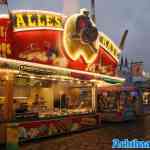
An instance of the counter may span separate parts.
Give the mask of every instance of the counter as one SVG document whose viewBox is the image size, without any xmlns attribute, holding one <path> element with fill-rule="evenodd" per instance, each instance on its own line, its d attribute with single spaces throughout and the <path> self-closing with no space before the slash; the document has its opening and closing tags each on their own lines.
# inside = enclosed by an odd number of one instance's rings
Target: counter
<svg viewBox="0 0 150 150">
<path fill-rule="evenodd" d="M 39 140 L 43 138 L 49 138 L 47 137 L 57 136 L 70 133 L 77 132 L 94 128 L 98 127 L 101 123 L 101 115 L 96 113 L 89 113 L 91 114 L 74 115 L 64 116 L 57 118 L 49 119 L 45 119 L 29 121 L 22 121 L 14 122 L 7 124 L 7 134 L 9 138 L 7 138 L 7 146 L 10 147 L 13 145 L 23 144 L 23 143 L 35 140 Z"/>
</svg>

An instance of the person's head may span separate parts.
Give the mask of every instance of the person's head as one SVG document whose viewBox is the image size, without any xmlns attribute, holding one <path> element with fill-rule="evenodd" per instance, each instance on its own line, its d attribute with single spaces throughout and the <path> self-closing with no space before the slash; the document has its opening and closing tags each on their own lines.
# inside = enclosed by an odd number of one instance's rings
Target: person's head
<svg viewBox="0 0 150 150">
<path fill-rule="evenodd" d="M 34 96 L 37 98 L 39 98 L 39 95 L 37 94 Z"/>
<path fill-rule="evenodd" d="M 32 105 L 38 105 L 38 102 L 36 101 L 32 103 L 34 104 Z"/>
</svg>

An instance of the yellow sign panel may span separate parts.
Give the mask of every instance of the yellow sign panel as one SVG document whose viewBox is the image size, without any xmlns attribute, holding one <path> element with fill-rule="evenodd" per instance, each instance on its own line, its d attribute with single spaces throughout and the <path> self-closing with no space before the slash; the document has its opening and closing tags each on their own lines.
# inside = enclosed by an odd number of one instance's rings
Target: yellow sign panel
<svg viewBox="0 0 150 150">
<path fill-rule="evenodd" d="M 0 26 L 0 38 L 4 38 L 5 34 L 4 30 L 4 26 Z"/>
<path fill-rule="evenodd" d="M 10 43 L 9 43 L 4 42 L 0 43 L 0 56 L 1 56 L 5 57 L 11 54 L 12 52 Z"/>
<path fill-rule="evenodd" d="M 119 61 L 120 51 L 120 49 L 116 46 L 117 45 L 113 43 L 109 38 L 110 37 L 107 37 L 104 33 L 100 33 L 99 42 L 100 42 L 100 46 L 104 48 L 108 53 L 112 55 L 113 59 L 114 58 L 118 61 Z"/>
<path fill-rule="evenodd" d="M 43 28 L 52 28 L 58 30 L 62 30 L 63 28 L 63 18 L 65 18 L 61 15 L 63 14 L 53 13 L 55 12 L 39 11 L 15 11 L 17 12 L 12 12 L 13 22 L 13 26 L 16 31 L 20 29 Z"/>
<path fill-rule="evenodd" d="M 10 56 L 12 52 L 10 43 L 6 41 L 6 40 L 5 37 L 6 39 L 5 35 L 6 37 L 5 33 L 6 27 L 4 26 L 0 26 L 0 56 L 7 57 L 9 54 Z"/>
</svg>

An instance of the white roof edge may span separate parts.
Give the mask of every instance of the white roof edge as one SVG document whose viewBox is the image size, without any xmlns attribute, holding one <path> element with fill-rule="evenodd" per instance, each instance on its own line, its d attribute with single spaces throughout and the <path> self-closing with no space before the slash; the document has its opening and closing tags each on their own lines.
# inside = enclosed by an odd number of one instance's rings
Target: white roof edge
<svg viewBox="0 0 150 150">
<path fill-rule="evenodd" d="M 9 15 L 9 14 L 0 14 L 0 20 L 2 18 L 6 19 L 4 18 L 8 19 L 10 18 Z"/>
<path fill-rule="evenodd" d="M 53 12 L 55 11 L 42 10 L 37 10 L 23 9 L 17 9 L 19 10 L 14 10 L 10 11 L 13 13 L 24 12 L 30 12 L 43 13 L 56 13 L 54 14 L 62 16 L 66 17 L 63 13 Z"/>
</svg>

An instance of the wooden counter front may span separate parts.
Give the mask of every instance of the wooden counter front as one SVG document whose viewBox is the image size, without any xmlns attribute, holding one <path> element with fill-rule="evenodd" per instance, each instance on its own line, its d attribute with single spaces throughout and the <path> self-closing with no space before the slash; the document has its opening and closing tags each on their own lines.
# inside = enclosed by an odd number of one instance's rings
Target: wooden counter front
<svg viewBox="0 0 150 150">
<path fill-rule="evenodd" d="M 14 123 L 10 123 L 8 126 L 7 131 L 7 136 L 12 135 L 11 133 L 13 133 L 13 138 L 11 141 L 10 137 L 8 142 L 7 140 L 8 143 L 15 142 L 22 143 L 30 141 L 39 139 L 44 138 L 61 135 L 61 134 L 65 134 L 91 129 L 100 126 L 100 114 L 92 113 L 91 114 L 79 115 L 66 116 L 61 118 L 50 119 L 45 120 L 27 121 Z M 15 135 L 17 139 L 15 140 L 14 134 Z"/>
</svg>

